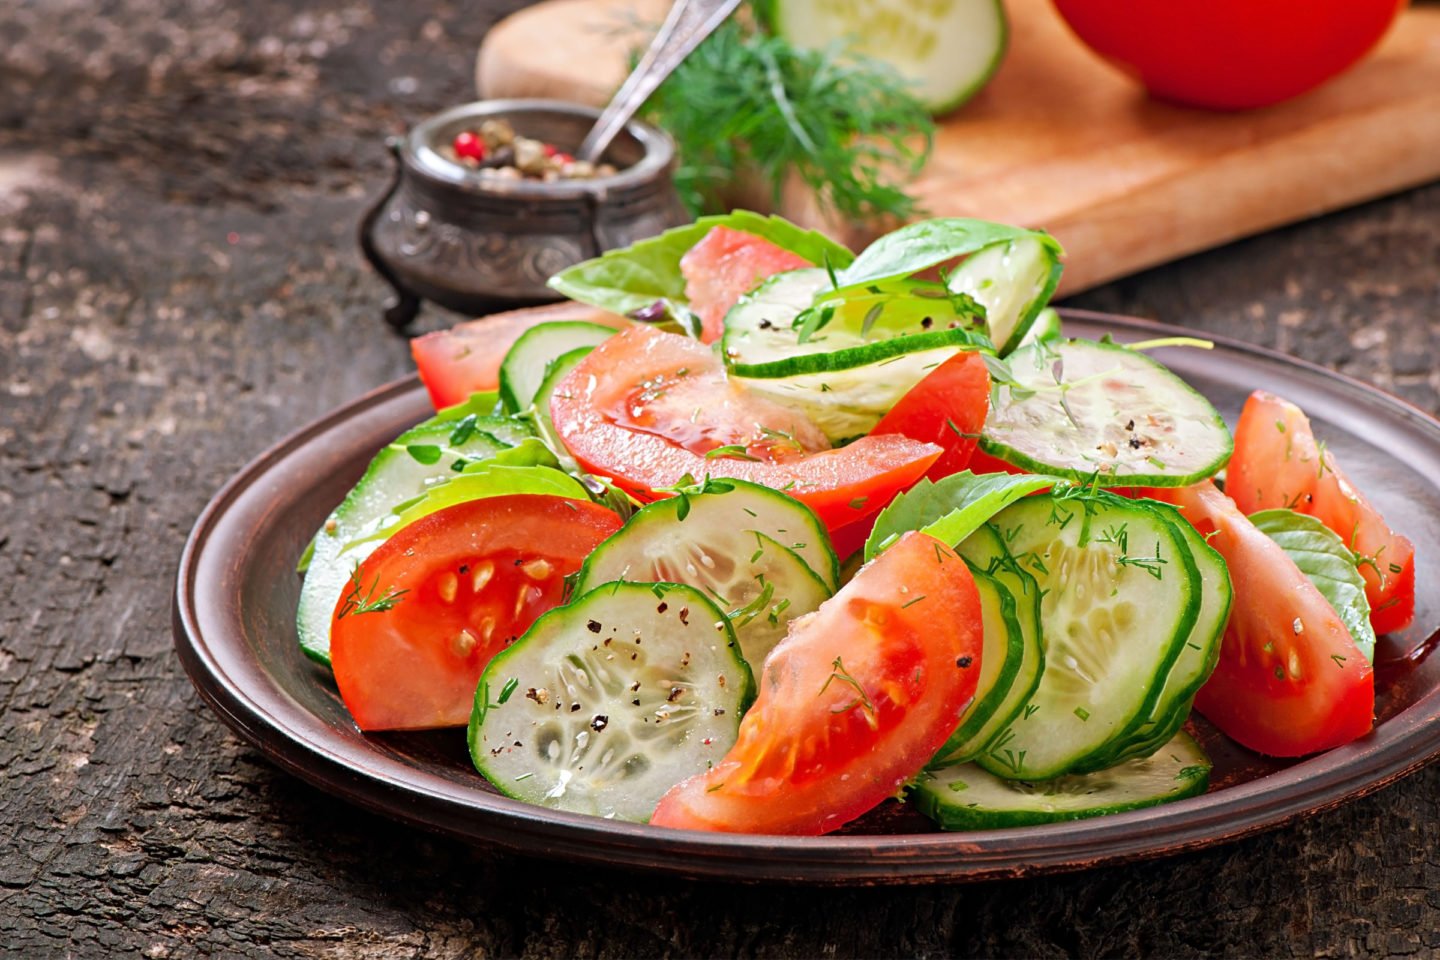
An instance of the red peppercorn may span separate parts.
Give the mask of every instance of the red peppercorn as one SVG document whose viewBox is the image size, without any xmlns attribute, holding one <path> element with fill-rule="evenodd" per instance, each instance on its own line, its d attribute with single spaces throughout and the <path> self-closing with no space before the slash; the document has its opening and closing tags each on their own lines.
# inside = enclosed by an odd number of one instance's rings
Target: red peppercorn
<svg viewBox="0 0 1440 960">
<path fill-rule="evenodd" d="M 486 153 L 485 143 L 472 131 L 464 131 L 455 136 L 452 146 L 457 156 L 461 158 L 468 158 L 478 161 L 484 160 Z"/>
</svg>

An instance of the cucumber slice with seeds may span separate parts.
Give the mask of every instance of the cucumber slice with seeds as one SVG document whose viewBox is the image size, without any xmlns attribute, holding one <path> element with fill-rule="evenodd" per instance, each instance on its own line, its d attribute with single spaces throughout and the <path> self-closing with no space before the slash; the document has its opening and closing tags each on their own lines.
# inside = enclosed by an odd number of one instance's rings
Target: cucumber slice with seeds
<svg viewBox="0 0 1440 960">
<path fill-rule="evenodd" d="M 507 448 L 510 444 L 494 437 L 493 431 L 529 433 L 506 418 L 476 418 L 463 442 L 451 445 L 459 421 L 428 421 L 404 433 L 375 456 L 364 475 L 315 535 L 297 610 L 297 634 L 302 651 L 315 662 L 329 666 L 330 628 L 333 612 L 354 567 L 379 545 L 380 541 L 345 551 L 346 545 L 368 534 L 397 505 L 422 493 L 430 483 L 455 475 L 452 466 L 457 459 L 482 460 Z M 437 455 L 431 463 L 422 462 L 408 447 L 433 448 Z"/>
<path fill-rule="evenodd" d="M 959 725 L 932 762 L 946 764 L 960 762 L 982 749 L 985 743 L 974 745 L 978 736 L 1005 702 L 1019 674 L 1025 654 L 1025 642 L 1018 618 L 1016 599 L 1002 583 L 967 560 L 981 600 L 983 629 L 983 650 L 976 692 L 970 706 L 962 716 Z"/>
<path fill-rule="evenodd" d="M 733 374 L 747 378 L 766 379 L 869 367 L 881 361 L 917 351 L 987 345 L 983 319 L 971 302 L 951 297 L 939 283 L 910 280 L 889 280 L 827 303 L 823 295 L 832 288 L 828 272 L 822 269 L 803 269 L 775 275 L 738 301 L 725 318 L 722 353 Z M 813 305 L 818 310 L 831 309 L 830 319 L 805 339 L 793 322 Z"/>
<path fill-rule="evenodd" d="M 896 355 L 868 366 L 775 378 L 736 378 L 749 390 L 785 406 L 802 412 L 815 422 L 832 442 L 841 443 L 869 433 L 892 407 L 917 383 L 960 350 L 953 345 Z"/>
<path fill-rule="evenodd" d="M 1033 237 L 1023 237 L 986 247 L 968 257 L 947 277 L 947 286 L 952 292 L 968 295 L 985 308 L 987 334 L 1002 356 L 1017 348 L 1058 286 L 1062 266 L 1053 247 Z"/>
<path fill-rule="evenodd" d="M 735 742 L 740 718 L 753 695 L 753 681 L 729 624 L 715 605 L 695 588 L 675 584 L 607 583 L 540 617 L 526 634 L 492 660 L 482 675 L 467 736 L 474 767 L 505 795 L 549 808 L 638 822 L 647 821 L 659 799 L 674 785 L 718 762 Z"/>
<path fill-rule="evenodd" d="M 967 561 L 984 570 L 1007 590 L 1015 602 L 1015 614 L 1023 645 L 1021 662 L 1015 678 L 1005 698 L 986 722 L 963 743 L 953 736 L 944 753 L 955 762 L 979 756 L 1008 726 L 1024 708 L 1040 682 L 1045 662 L 1040 623 L 1040 590 L 1034 579 L 1011 558 L 999 533 L 990 524 L 984 524 L 958 545 L 957 550 Z"/>
<path fill-rule="evenodd" d="M 786 636 L 790 620 L 817 609 L 833 592 L 829 584 L 837 577 L 835 558 L 812 513 L 797 501 L 761 485 L 729 479 L 709 482 L 697 492 L 658 501 L 639 510 L 622 529 L 598 546 L 582 567 L 576 590 L 581 593 L 609 580 L 676 582 L 696 587 L 720 605 L 734 626 L 746 660 L 757 669 L 773 646 Z M 832 579 L 823 579 L 789 543 L 803 548 Z"/>
<path fill-rule="evenodd" d="M 502 362 L 499 373 L 499 392 L 507 410 L 516 413 L 526 410 L 531 404 L 548 371 L 549 364 L 559 356 L 578 347 L 594 347 L 617 332 L 614 328 L 584 321 L 555 321 L 537 325 L 524 332 L 513 344 Z"/>
<path fill-rule="evenodd" d="M 1086 481 L 1098 474 L 1103 486 L 1185 486 L 1215 474 L 1226 464 L 1234 447 L 1230 432 L 1212 404 L 1172 372 L 1143 354 L 1118 344 L 1079 340 L 1040 342 L 1018 349 L 1007 359 L 1011 382 L 999 382 L 979 444 L 985 452 L 1029 471 Z"/>
<path fill-rule="evenodd" d="M 1110 764 L 1149 755 L 1165 745 L 1174 737 L 1188 717 L 1196 693 L 1210 675 L 1216 664 L 1232 601 L 1232 584 L 1223 559 L 1179 512 L 1167 504 L 1153 503 L 1154 508 L 1170 516 L 1174 527 L 1183 535 L 1200 575 L 1201 597 L 1199 612 L 1191 633 L 1165 680 L 1160 696 L 1147 719 L 1111 750 Z"/>
<path fill-rule="evenodd" d="M 910 797 L 918 809 L 945 830 L 976 830 L 1025 826 L 1093 817 L 1162 804 L 1204 793 L 1208 787 L 1211 763 L 1197 743 L 1181 730 L 1150 757 L 1129 760 L 1098 772 L 1066 776 L 1046 781 L 1021 781 L 996 777 L 975 764 L 960 764 L 927 771 L 911 789 Z"/>
<path fill-rule="evenodd" d="M 967 101 L 984 86 L 999 66 L 1005 50 L 1008 31 L 1003 5 L 997 0 L 951 0 L 945 3 L 920 4 L 910 0 L 871 0 L 861 3 L 826 0 L 763 0 L 755 5 L 757 15 L 776 33 L 804 49 L 822 49 L 839 41 L 851 41 L 858 52 L 887 64 L 908 80 L 916 95 L 934 114 L 946 113 Z"/>
<path fill-rule="evenodd" d="M 1171 668 L 1196 623 L 1201 599 L 1200 576 L 1183 536 L 1164 514 L 1141 502 L 1105 494 L 1061 495 L 1032 496 L 1005 509 L 992 521 L 1016 562 L 1034 577 L 1041 591 L 1041 632 L 1045 646 L 1045 667 L 1040 683 L 1022 712 L 976 761 L 989 772 L 1008 779 L 1035 780 L 1102 768 L 1112 745 L 1149 717 Z"/>
</svg>

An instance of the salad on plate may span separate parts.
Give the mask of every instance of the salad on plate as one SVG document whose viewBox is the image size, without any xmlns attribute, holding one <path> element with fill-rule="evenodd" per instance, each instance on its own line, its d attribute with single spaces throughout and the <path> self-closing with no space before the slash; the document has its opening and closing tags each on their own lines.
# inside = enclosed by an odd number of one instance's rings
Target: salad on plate
<svg viewBox="0 0 1440 960">
<path fill-rule="evenodd" d="M 1211 763 L 1186 726 L 1195 710 L 1241 746 L 1274 757 L 1300 757 L 1362 738 L 1374 724 L 1374 637 L 1406 627 L 1414 611 L 1414 551 L 1354 486 L 1297 406 L 1262 390 L 1251 396 L 1232 431 L 1207 399 L 1147 354 L 1155 346 L 1209 346 L 1186 337 L 1134 343 L 1067 338 L 1049 302 L 1062 271 L 1060 246 L 1046 233 L 962 218 L 918 222 L 882 237 L 859 254 L 781 219 L 740 212 L 708 218 L 565 270 L 550 281 L 572 304 L 475 321 L 414 340 L 413 353 L 438 412 L 389 443 L 316 534 L 305 556 L 296 630 L 304 653 L 325 666 L 362 732 L 464 727 L 475 770 L 503 794 L 553 809 L 693 830 L 815 835 L 835 830 L 893 797 L 912 804 L 946 831 L 1040 824 L 1166 803 L 1206 791 Z"/>
</svg>

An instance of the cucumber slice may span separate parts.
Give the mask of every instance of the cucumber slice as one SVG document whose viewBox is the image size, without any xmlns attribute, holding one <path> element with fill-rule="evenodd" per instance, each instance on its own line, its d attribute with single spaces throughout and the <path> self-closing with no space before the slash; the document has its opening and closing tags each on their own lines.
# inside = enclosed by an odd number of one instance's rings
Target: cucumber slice
<svg viewBox="0 0 1440 960">
<path fill-rule="evenodd" d="M 548 371 L 549 364 L 559 356 L 578 347 L 594 347 L 617 332 L 614 328 L 584 321 L 558 321 L 540 324 L 524 332 L 513 344 L 502 362 L 499 374 L 500 394 L 507 411 L 516 413 L 526 410 L 531 404 Z"/>
<path fill-rule="evenodd" d="M 912 83 L 916 96 L 935 114 L 948 112 L 972 98 L 996 72 L 1006 49 L 1008 27 L 1000 0 L 973 0 L 923 5 L 909 0 L 864 0 L 860 3 L 831 0 L 768 0 L 756 5 L 756 12 L 772 31 L 802 48 L 821 49 L 838 41 L 851 40 L 858 52 L 886 63 Z"/>
<path fill-rule="evenodd" d="M 1025 826 L 1092 817 L 1148 807 L 1202 794 L 1208 789 L 1211 762 L 1193 738 L 1181 730 L 1152 756 L 1131 760 L 1104 770 L 1037 782 L 1006 779 L 992 775 L 975 764 L 961 764 L 927 771 L 911 789 L 910 797 L 918 809 L 945 830 L 974 830 Z"/>
<path fill-rule="evenodd" d="M 985 452 L 1029 471 L 1085 481 L 1097 475 L 1106 486 L 1185 486 L 1213 475 L 1225 465 L 1233 449 L 1232 435 L 1210 402 L 1158 362 L 1118 344 L 1073 339 L 1033 344 L 1016 351 L 1008 358 L 1010 381 L 999 381 L 979 445 Z"/>
<path fill-rule="evenodd" d="M 1045 668 L 1039 684 L 1023 711 L 977 760 L 987 771 L 1008 779 L 1037 780 L 1102 768 L 1111 747 L 1151 714 L 1171 668 L 1196 623 L 1201 599 L 1200 577 L 1183 536 L 1163 513 L 1141 502 L 1104 494 L 1061 496 L 1032 496 L 1005 509 L 993 521 L 1013 559 L 1034 577 L 1041 592 L 1041 634 L 1045 647 Z"/>
<path fill-rule="evenodd" d="M 1029 329 L 1025 331 L 1016 348 L 1040 342 L 1063 340 L 1062 327 L 1062 320 L 1057 310 L 1052 307 L 1046 307 L 1038 312 Z"/>
<path fill-rule="evenodd" d="M 970 758 L 984 748 L 985 742 L 976 743 L 978 737 L 1005 703 L 1018 676 L 1025 653 L 1025 644 L 1017 613 L 1017 600 L 1000 581 L 968 561 L 981 601 L 983 628 L 983 649 L 976 692 L 970 706 L 962 716 L 959 725 L 932 762 L 942 764 L 957 763 Z"/>
<path fill-rule="evenodd" d="M 533 420 L 538 436 L 554 454 L 564 469 L 572 473 L 581 473 L 579 466 L 561 441 L 550 414 L 550 399 L 558 385 L 570 371 L 593 350 L 594 346 L 581 346 L 566 352 L 552 360 L 547 366 L 545 375 L 534 395 L 533 403 L 534 411 Z"/>
<path fill-rule="evenodd" d="M 824 269 L 803 269 L 775 275 L 738 301 L 726 316 L 721 351 L 732 373 L 749 378 L 776 378 L 865 367 L 915 351 L 987 345 L 983 319 L 971 300 L 950 296 L 939 283 L 895 279 L 853 291 L 845 297 L 827 300 L 824 295 L 831 287 L 830 275 Z M 829 310 L 828 319 L 806 336 L 795 323 L 801 314 L 811 310 L 818 325 L 821 314 Z"/>
<path fill-rule="evenodd" d="M 1053 244 L 1043 243 L 1035 237 L 1022 237 L 1009 241 L 990 245 L 968 257 L 947 277 L 947 286 L 952 292 L 967 295 L 985 308 L 987 334 L 1002 356 L 1014 350 L 1023 339 L 1057 287 L 1063 269 Z"/>
<path fill-rule="evenodd" d="M 986 722 L 963 742 L 956 736 L 948 742 L 945 754 L 955 762 L 979 756 L 1012 722 L 1028 702 L 1040 682 L 1044 667 L 1044 653 L 1040 624 L 1040 590 L 1034 579 L 1011 558 L 999 533 L 987 523 L 977 529 L 957 547 L 958 552 L 970 563 L 984 570 L 1008 591 L 1016 603 L 1015 614 L 1023 648 L 1018 671 L 1005 697 Z"/>
<path fill-rule="evenodd" d="M 467 737 L 474 767 L 505 795 L 549 808 L 644 823 L 669 787 L 718 763 L 735 741 L 741 716 L 753 693 L 752 677 L 725 616 L 698 590 L 680 584 L 609 583 L 541 616 L 526 634 L 492 660 L 482 675 Z"/>
<path fill-rule="evenodd" d="M 495 437 L 491 429 L 515 430 L 508 418 L 475 418 L 463 439 L 457 431 L 458 421 L 428 421 L 406 432 L 377 453 L 362 478 L 330 516 L 314 539 L 297 609 L 297 634 L 302 651 L 314 661 L 329 666 L 330 626 L 335 607 L 348 582 L 352 569 L 383 541 L 377 541 L 345 551 L 346 545 L 368 534 L 372 528 L 389 515 L 393 507 L 422 493 L 430 484 L 454 476 L 453 465 L 458 460 L 481 460 L 496 454 L 510 446 Z M 418 459 L 412 448 L 424 451 Z"/>
<path fill-rule="evenodd" d="M 1110 764 L 1136 757 L 1148 756 L 1169 742 L 1181 728 L 1188 717 L 1196 693 L 1210 675 L 1216 664 L 1232 601 L 1232 585 L 1224 560 L 1195 528 L 1168 504 L 1154 503 L 1154 507 L 1170 517 L 1173 525 L 1183 536 L 1200 575 L 1201 598 L 1199 611 L 1190 635 L 1166 678 L 1160 696 L 1147 719 L 1111 750 Z"/>
<path fill-rule="evenodd" d="M 801 546 L 831 578 L 837 578 L 835 558 L 812 513 L 797 501 L 767 487 L 738 480 L 712 481 L 701 489 L 718 488 L 717 492 L 690 493 L 651 503 L 637 512 L 622 529 L 597 547 L 581 568 L 576 590 L 581 593 L 609 581 L 678 582 L 698 588 L 722 607 L 736 632 L 746 660 L 757 669 L 773 646 L 786 636 L 790 620 L 816 609 L 833 594 L 833 579 L 822 578 L 790 544 Z"/>
<path fill-rule="evenodd" d="M 936 349 L 900 354 L 871 365 L 834 371 L 764 379 L 737 378 L 747 389 L 805 414 L 835 443 L 841 443 L 869 433 L 892 407 L 919 381 L 959 350 L 954 345 Z"/>
</svg>

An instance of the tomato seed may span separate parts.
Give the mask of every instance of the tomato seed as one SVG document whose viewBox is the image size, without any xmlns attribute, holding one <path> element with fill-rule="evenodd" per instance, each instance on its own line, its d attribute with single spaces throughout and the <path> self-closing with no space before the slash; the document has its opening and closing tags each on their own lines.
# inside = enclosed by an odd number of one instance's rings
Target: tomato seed
<svg viewBox="0 0 1440 960">
<path fill-rule="evenodd" d="M 437 583 L 437 591 L 441 599 L 448 604 L 454 602 L 457 596 L 459 585 L 458 576 L 453 573 L 447 572 L 442 574 Z"/>
<path fill-rule="evenodd" d="M 478 644 L 478 639 L 467 629 L 462 629 L 452 641 L 452 650 L 457 656 L 468 657 Z"/>
<path fill-rule="evenodd" d="M 537 580 L 544 580 L 551 576 L 553 572 L 553 567 L 550 562 L 542 558 L 530 561 L 522 565 L 521 569 L 529 578 Z"/>
<path fill-rule="evenodd" d="M 472 591 L 479 594 L 493 577 L 495 569 L 494 563 L 488 560 L 478 564 L 475 568 L 472 579 Z"/>
</svg>

